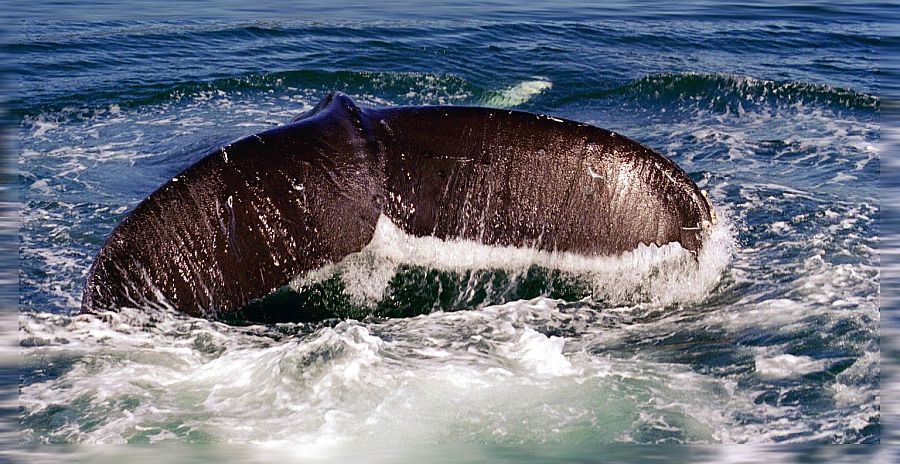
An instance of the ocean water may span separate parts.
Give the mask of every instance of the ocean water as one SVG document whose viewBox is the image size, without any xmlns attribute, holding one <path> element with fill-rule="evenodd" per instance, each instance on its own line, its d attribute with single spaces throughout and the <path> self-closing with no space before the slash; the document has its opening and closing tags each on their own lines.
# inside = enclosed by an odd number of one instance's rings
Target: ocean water
<svg viewBox="0 0 900 464">
<path fill-rule="evenodd" d="M 235 13 L 225 19 L 25 20 L 8 48 L 18 59 L 19 88 L 9 103 L 18 131 L 19 250 L 19 436 L 22 443 L 263 443 L 267 445 L 365 443 L 609 444 L 614 443 L 878 443 L 882 437 L 879 336 L 881 267 L 879 250 L 881 143 L 878 17 L 888 6 L 812 2 L 766 14 L 740 6 L 711 7 L 702 2 L 686 13 L 629 14 L 626 8 L 591 9 L 581 18 L 558 9 L 489 14 L 478 20 L 448 10 L 443 20 L 426 19 L 421 11 L 389 19 L 321 20 L 245 19 Z M 299 305 L 316 315 L 306 322 L 266 324 L 212 322 L 164 312 L 130 310 L 98 317 L 77 315 L 87 270 L 107 235 L 147 194 L 220 144 L 286 123 L 335 89 L 368 106 L 439 104 L 488 106 L 537 112 L 582 121 L 627 135 L 674 159 L 710 196 L 722 220 L 698 264 L 677 261 L 677 250 L 647 249 L 614 259 L 568 261 L 518 250 L 499 250 L 407 237 L 385 222 L 365 252 L 293 282 L 278 304 Z"/>
</svg>

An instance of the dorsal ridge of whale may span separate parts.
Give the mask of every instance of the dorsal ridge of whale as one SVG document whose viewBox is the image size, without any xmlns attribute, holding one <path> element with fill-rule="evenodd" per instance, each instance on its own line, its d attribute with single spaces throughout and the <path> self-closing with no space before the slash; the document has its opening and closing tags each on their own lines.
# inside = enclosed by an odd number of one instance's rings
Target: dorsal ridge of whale
<svg viewBox="0 0 900 464">
<path fill-rule="evenodd" d="M 676 243 L 695 254 L 700 250 L 706 229 L 715 222 L 715 212 L 705 195 L 675 163 L 629 138 L 588 125 L 530 113 L 483 108 L 429 106 L 389 108 L 360 108 L 347 95 L 333 93 L 288 124 L 238 140 L 212 152 L 146 197 L 108 237 L 89 273 L 82 303 L 84 313 L 127 306 L 165 305 L 195 316 L 213 317 L 230 312 L 288 283 L 291 279 L 357 252 L 371 240 L 378 218 L 384 214 L 409 235 L 471 240 L 487 245 L 526 247 L 587 255 L 615 255 L 642 245 Z"/>
</svg>

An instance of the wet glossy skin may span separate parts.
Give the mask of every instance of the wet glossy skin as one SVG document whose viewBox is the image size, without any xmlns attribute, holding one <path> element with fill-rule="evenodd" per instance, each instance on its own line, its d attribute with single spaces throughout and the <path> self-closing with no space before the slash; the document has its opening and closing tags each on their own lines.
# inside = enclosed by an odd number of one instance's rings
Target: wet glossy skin
<svg viewBox="0 0 900 464">
<path fill-rule="evenodd" d="M 150 195 L 116 228 L 97 257 L 86 286 L 81 311 L 92 312 L 126 306 L 171 306 L 194 316 L 214 317 L 234 310 L 288 283 L 292 278 L 360 250 L 370 241 L 379 215 L 384 214 L 411 235 L 469 239 L 491 245 L 511 245 L 592 255 L 615 255 L 643 244 L 677 242 L 695 254 L 700 248 L 705 228 L 716 221 L 711 206 L 691 179 L 671 161 L 630 139 L 592 126 L 521 112 L 465 107 L 409 107 L 362 110 L 343 94 L 330 94 L 312 110 L 287 125 L 240 140 L 208 155 Z"/>
</svg>

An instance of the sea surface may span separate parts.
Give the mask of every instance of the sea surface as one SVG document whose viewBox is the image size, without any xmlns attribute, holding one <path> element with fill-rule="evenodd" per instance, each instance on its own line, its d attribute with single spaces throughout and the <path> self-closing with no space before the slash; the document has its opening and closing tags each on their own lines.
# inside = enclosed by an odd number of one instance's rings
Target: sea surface
<svg viewBox="0 0 900 464">
<path fill-rule="evenodd" d="M 62 8 L 76 19 L 22 19 L 5 49 L 16 58 L 17 88 L 7 104 L 18 131 L 19 238 L 18 423 L 22 443 L 454 443 L 587 445 L 617 443 L 878 443 L 882 436 L 880 372 L 880 127 L 879 18 L 891 9 L 886 5 L 809 2 L 781 8 L 776 1 L 755 8 L 698 2 L 684 12 L 594 8 L 579 16 L 560 8 L 491 12 L 425 9 L 385 18 L 363 12 L 351 21 L 324 14 L 314 20 L 232 13 L 223 19 L 91 19 Z M 576 276 L 512 250 L 496 251 L 404 236 L 386 223 L 366 252 L 292 284 L 288 301 L 321 315 L 301 323 L 264 324 L 211 322 L 175 314 L 132 309 L 99 317 L 77 315 L 88 269 L 108 233 L 150 192 L 212 150 L 239 137 L 283 125 L 333 91 L 342 91 L 364 106 L 475 105 L 529 111 L 590 123 L 632 137 L 676 161 L 710 196 L 721 219 L 698 264 L 652 268 L 666 253 L 655 249 L 612 260 L 597 260 Z"/>
</svg>

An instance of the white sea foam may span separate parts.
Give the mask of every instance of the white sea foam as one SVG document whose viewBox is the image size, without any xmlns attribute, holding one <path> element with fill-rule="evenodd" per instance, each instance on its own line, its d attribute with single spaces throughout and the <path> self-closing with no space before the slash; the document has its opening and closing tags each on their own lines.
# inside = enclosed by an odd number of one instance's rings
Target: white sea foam
<svg viewBox="0 0 900 464">
<path fill-rule="evenodd" d="M 489 94 L 481 103 L 486 106 L 498 108 L 509 108 L 524 104 L 543 92 L 552 88 L 552 82 L 545 79 L 536 79 L 534 80 L 524 81 L 500 91 Z"/>
<path fill-rule="evenodd" d="M 539 375 L 557 376 L 570 374 L 572 370 L 572 365 L 562 353 L 563 347 L 565 342 L 564 338 L 554 336 L 548 337 L 530 328 L 525 328 L 515 343 L 503 347 L 499 354 L 518 359 L 521 365 Z"/>
<path fill-rule="evenodd" d="M 640 324 L 602 320 L 605 312 L 585 307 L 568 308 L 562 301 L 540 298 L 487 307 L 478 311 L 438 312 L 413 318 L 365 322 L 348 321 L 312 330 L 290 324 L 274 327 L 234 327 L 172 314 L 128 310 L 97 317 L 25 313 L 20 327 L 25 365 L 60 370 L 58 376 L 22 386 L 20 398 L 27 437 L 46 436 L 78 442 L 183 441 L 188 439 L 259 443 L 432 442 L 436 441 L 539 442 L 570 442 L 585 432 L 595 441 L 653 441 L 669 435 L 686 442 L 765 442 L 809 434 L 817 425 L 793 420 L 796 408 L 755 403 L 755 391 L 738 386 L 735 378 L 696 372 L 684 364 L 657 361 L 649 345 L 630 356 L 616 353 L 625 346 L 647 340 L 663 342 L 676 330 L 701 332 L 726 322 L 716 315 L 726 311 L 739 320 L 746 309 L 740 306 L 694 320 L 663 319 Z M 863 387 L 876 356 L 872 355 L 845 371 L 833 388 L 835 401 L 860 410 L 818 432 L 824 436 L 870 420 L 871 392 Z M 766 379 L 798 376 L 823 367 L 805 356 L 778 355 L 774 349 L 759 352 L 753 361 Z M 57 411 L 77 411 L 78 421 L 50 430 L 39 428 Z M 735 414 L 766 419 L 744 423 L 735 420 Z M 720 326 L 736 334 L 744 329 L 726 323 Z M 753 328 L 761 321 L 752 319 L 743 322 Z"/>
<path fill-rule="evenodd" d="M 767 357 L 763 355 L 758 355 L 755 359 L 755 365 L 756 371 L 759 375 L 770 378 L 785 378 L 799 376 L 823 370 L 826 366 L 825 362 L 821 360 L 816 360 L 807 356 L 798 356 L 787 354 L 781 354 L 773 357 Z"/>
<path fill-rule="evenodd" d="M 147 317 L 134 313 L 110 314 L 104 318 L 24 314 L 20 333 L 32 345 L 24 351 L 24 364 L 62 368 L 60 376 L 22 386 L 20 403 L 25 413 L 26 437 L 48 433 L 57 439 L 96 443 L 198 439 L 264 443 L 282 441 L 324 443 L 371 441 L 408 443 L 458 440 L 547 442 L 570 441 L 582 430 L 591 430 L 592 439 L 606 441 L 635 439 L 645 425 L 666 423 L 673 433 L 686 433 L 689 441 L 712 441 L 725 418 L 713 411 L 732 402 L 733 388 L 720 388 L 719 381 L 691 372 L 683 366 L 591 356 L 582 350 L 579 342 L 568 348 L 568 337 L 544 334 L 547 326 L 567 325 L 576 315 L 561 310 L 557 301 L 542 298 L 527 302 L 515 302 L 474 311 L 441 313 L 368 325 L 351 321 L 292 336 L 259 327 L 239 328 L 162 313 Z M 78 410 L 79 420 L 43 433 L 40 427 L 58 410 Z M 422 350 L 450 356 L 421 356 Z"/>
<path fill-rule="evenodd" d="M 341 276 L 347 293 L 358 303 L 371 303 L 384 297 L 390 281 L 399 266 L 404 264 L 455 272 L 482 269 L 496 269 L 522 273 L 533 266 L 560 271 L 590 283 L 593 297 L 618 304 L 640 301 L 647 301 L 659 304 L 701 300 L 719 282 L 723 270 L 730 260 L 734 245 L 733 233 L 725 213 L 723 218 L 707 238 L 697 260 L 677 243 L 662 246 L 644 245 L 615 257 L 590 257 L 574 253 L 549 252 L 531 248 L 489 246 L 469 240 L 442 240 L 435 237 L 416 237 L 405 233 L 384 215 L 380 216 L 372 240 L 361 252 L 350 255 L 340 262 L 295 279 L 290 285 L 297 290 L 337 273 Z"/>
</svg>

